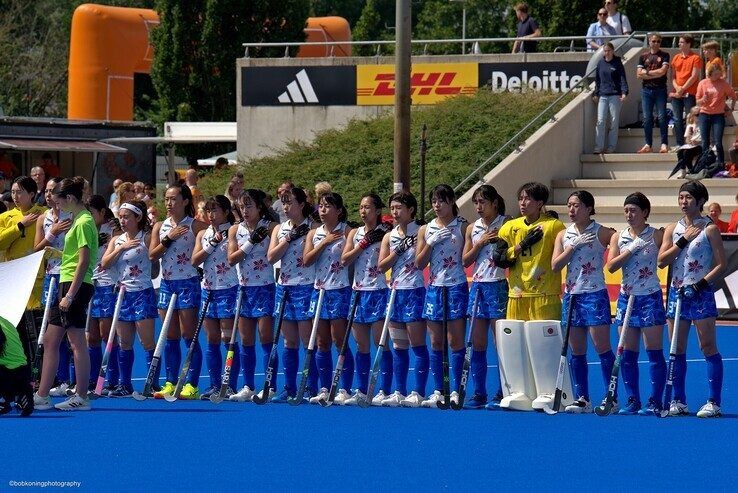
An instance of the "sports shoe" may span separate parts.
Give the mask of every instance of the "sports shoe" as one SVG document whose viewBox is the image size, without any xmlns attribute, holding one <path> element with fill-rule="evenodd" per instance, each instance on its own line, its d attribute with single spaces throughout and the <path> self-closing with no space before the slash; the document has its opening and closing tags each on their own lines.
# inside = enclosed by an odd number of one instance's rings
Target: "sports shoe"
<svg viewBox="0 0 738 493">
<path fill-rule="evenodd" d="M 651 146 L 647 145 L 644 145 L 642 148 L 637 151 L 638 154 L 649 153 L 653 152 L 652 151 Z"/>
<path fill-rule="evenodd" d="M 464 404 L 464 409 L 480 409 L 484 408 L 487 404 L 487 395 L 483 394 L 475 393 L 471 398 L 466 400 Z"/>
<path fill-rule="evenodd" d="M 11 405 L 3 399 L 0 403 L 0 415 L 3 415 L 9 413 L 12 409 Z"/>
<path fill-rule="evenodd" d="M 229 398 L 230 401 L 239 402 L 251 402 L 254 392 L 249 386 L 244 386 L 243 388 Z"/>
<path fill-rule="evenodd" d="M 26 417 L 31 415 L 34 409 L 34 403 L 33 395 L 29 387 L 26 391 L 21 394 L 16 395 L 15 399 L 15 403 L 16 411 L 20 413 L 21 417 Z"/>
<path fill-rule="evenodd" d="M 581 397 L 570 405 L 565 407 L 565 413 L 578 414 L 592 413 L 593 409 L 591 403 L 583 397 Z"/>
<path fill-rule="evenodd" d="M 669 152 L 669 148 L 668 145 L 664 144 L 661 144 L 659 152 L 660 153 L 664 154 Z"/>
<path fill-rule="evenodd" d="M 596 148 L 593 150 L 593 154 L 600 154 L 602 153 L 602 149 L 598 148 Z"/>
<path fill-rule="evenodd" d="M 498 391 L 492 399 L 484 408 L 489 411 L 495 411 L 500 409 L 500 403 L 503 398 L 503 396 L 502 392 Z"/>
<path fill-rule="evenodd" d="M 49 396 L 42 397 L 36 392 L 33 396 L 33 401 L 35 410 L 48 410 L 53 408 L 52 404 Z"/>
<path fill-rule="evenodd" d="M 669 407 L 669 411 L 668 416 L 685 416 L 689 415 L 689 411 L 687 405 L 678 400 L 672 400 Z"/>
<path fill-rule="evenodd" d="M 186 400 L 197 400 L 199 397 L 199 388 L 194 386 L 190 383 L 186 383 L 183 388 L 179 395 L 179 399 Z"/>
<path fill-rule="evenodd" d="M 340 389 L 337 393 L 334 399 L 334 403 L 338 405 L 345 405 L 345 402 L 352 396 L 344 389 Z"/>
<path fill-rule="evenodd" d="M 455 404 L 458 404 L 459 400 L 459 395 L 457 391 L 453 391 L 450 395 L 450 401 Z"/>
<path fill-rule="evenodd" d="M 381 390 L 372 398 L 371 403 L 372 406 L 382 406 L 382 402 L 389 396 L 382 390 Z"/>
<path fill-rule="evenodd" d="M 398 391 L 396 391 L 382 401 L 381 405 L 387 407 L 399 407 L 405 398 L 405 396 Z"/>
<path fill-rule="evenodd" d="M 54 406 L 56 409 L 66 411 L 87 411 L 91 410 L 91 407 L 89 399 L 84 398 L 74 395 L 68 399 Z M 124 386 L 120 386 L 121 388 L 125 388 Z"/>
<path fill-rule="evenodd" d="M 290 397 L 294 397 L 294 395 L 289 394 L 288 390 L 285 388 L 278 394 L 271 398 L 271 402 L 277 404 L 282 404 L 287 403 L 287 402 Z"/>
<path fill-rule="evenodd" d="M 661 404 L 657 402 L 653 399 L 649 398 L 647 405 L 638 411 L 637 414 L 641 416 L 652 416 L 657 414 L 661 412 L 662 408 Z"/>
<path fill-rule="evenodd" d="M 366 400 L 367 398 L 366 394 L 357 389 L 356 389 L 351 397 L 348 398 L 344 401 L 344 405 L 349 406 L 354 406 L 358 405 L 358 401 L 361 400 Z"/>
<path fill-rule="evenodd" d="M 621 409 L 618 412 L 619 415 L 632 415 L 641 414 L 641 402 L 637 400 L 634 396 L 629 397 L 626 405 Z M 649 399 L 649 405 L 652 403 Z"/>
<path fill-rule="evenodd" d="M 53 388 L 49 391 L 49 397 L 67 397 L 67 391 L 70 387 L 69 383 L 63 382 L 57 386 Z"/>
<path fill-rule="evenodd" d="M 401 406 L 411 408 L 417 408 L 421 406 L 424 397 L 416 391 L 412 391 L 406 398 L 401 401 Z"/>
<path fill-rule="evenodd" d="M 174 391 L 175 391 L 175 387 L 173 383 L 167 381 L 164 385 L 158 392 L 154 392 L 154 399 L 162 399 L 168 395 L 173 395 Z"/>
<path fill-rule="evenodd" d="M 115 398 L 122 398 L 131 397 L 133 392 L 132 386 L 128 385 L 129 386 L 123 385 L 118 385 L 115 390 L 112 391 L 108 396 Z"/>
<path fill-rule="evenodd" d="M 272 403 L 275 395 L 275 391 L 274 390 L 270 388 L 268 391 L 268 398 L 266 399 L 272 400 Z M 262 390 L 257 393 L 259 394 L 254 394 L 251 399 L 253 402 L 253 398 L 258 395 L 260 399 L 263 395 L 264 390 L 262 388 Z M 238 394 L 233 394 L 233 396 L 234 396 Z"/>
<path fill-rule="evenodd" d="M 443 399 L 443 396 L 439 390 L 435 390 L 428 399 L 422 401 L 421 407 L 426 408 L 437 408 L 437 403 Z"/>
<path fill-rule="evenodd" d="M 220 393 L 220 389 L 215 387 L 216 386 L 210 386 L 205 392 L 200 395 L 200 400 L 210 400 L 211 395 Z"/>
<path fill-rule="evenodd" d="M 696 414 L 697 418 L 712 418 L 721 416 L 721 411 L 720 407 L 712 400 L 708 400 L 706 404 L 702 406 Z"/>
<path fill-rule="evenodd" d="M 323 387 L 324 388 L 321 388 L 317 395 L 313 396 L 314 397 L 309 398 L 309 403 L 312 404 L 318 404 L 321 399 L 323 399 L 327 400 L 329 394 L 329 390 L 327 388 Z"/>
</svg>

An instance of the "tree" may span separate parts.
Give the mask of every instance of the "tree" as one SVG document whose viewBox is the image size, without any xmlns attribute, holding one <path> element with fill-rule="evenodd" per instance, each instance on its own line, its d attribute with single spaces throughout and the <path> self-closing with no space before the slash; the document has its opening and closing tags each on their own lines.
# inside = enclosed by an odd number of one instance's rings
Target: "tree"
<svg viewBox="0 0 738 493">
<path fill-rule="evenodd" d="M 339 16 L 345 18 L 353 27 L 359 19 L 363 10 L 366 0 L 311 0 L 311 15 L 316 16 Z"/>
</svg>

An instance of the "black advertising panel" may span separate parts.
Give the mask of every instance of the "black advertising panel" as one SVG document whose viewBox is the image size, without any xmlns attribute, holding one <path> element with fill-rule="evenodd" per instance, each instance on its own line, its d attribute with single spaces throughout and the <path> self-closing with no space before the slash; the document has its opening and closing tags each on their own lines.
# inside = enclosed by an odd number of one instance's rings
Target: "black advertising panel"
<svg viewBox="0 0 738 493">
<path fill-rule="evenodd" d="M 571 62 L 525 62 L 503 63 L 479 63 L 479 87 L 488 87 L 496 91 L 519 90 L 524 87 L 535 90 L 549 90 L 555 92 L 563 92 L 568 90 L 579 82 L 586 73 L 588 61 Z"/>
<path fill-rule="evenodd" d="M 308 67 L 241 67 L 241 106 L 298 106 L 311 105 L 322 106 L 345 105 L 356 105 L 356 66 Z"/>
</svg>

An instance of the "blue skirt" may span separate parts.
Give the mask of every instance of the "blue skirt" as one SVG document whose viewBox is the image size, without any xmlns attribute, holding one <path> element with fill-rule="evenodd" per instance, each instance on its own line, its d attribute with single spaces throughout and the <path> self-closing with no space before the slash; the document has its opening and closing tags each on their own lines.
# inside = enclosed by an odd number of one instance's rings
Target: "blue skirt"
<svg viewBox="0 0 738 493">
<path fill-rule="evenodd" d="M 351 287 L 347 286 L 343 288 L 326 290 L 325 292 L 319 316 L 320 319 L 326 320 L 347 319 L 348 317 L 351 295 L 352 291 Z M 314 289 L 311 299 L 310 308 L 310 316 L 314 317 L 319 294 L 319 290 Z"/>
<path fill-rule="evenodd" d="M 447 291 L 447 321 L 465 318 L 467 310 L 468 300 L 468 287 L 466 282 L 451 286 L 445 287 Z M 426 291 L 425 302 L 424 319 L 431 321 L 443 321 L 442 290 L 444 287 L 429 285 Z"/>
<path fill-rule="evenodd" d="M 717 317 L 718 314 L 713 289 L 700 290 L 697 297 L 690 299 L 682 297 L 681 312 L 681 320 L 687 320 L 691 321 Z M 669 291 L 667 305 L 667 312 L 666 317 L 673 320 L 675 316 L 677 290 L 670 286 Z"/>
<path fill-rule="evenodd" d="M 573 311 L 571 319 L 571 327 L 590 327 L 602 325 L 610 325 L 612 321 L 609 297 L 606 289 L 591 293 L 582 293 L 576 294 L 576 301 L 573 306 Z M 562 326 L 565 324 L 568 316 L 569 307 L 572 295 L 567 293 L 563 296 L 562 313 Z"/>
<path fill-rule="evenodd" d="M 644 295 L 635 295 L 633 306 L 629 322 L 628 327 L 636 329 L 645 328 L 655 326 L 663 326 L 666 322 L 666 317 L 661 289 L 653 293 Z M 628 294 L 621 292 L 618 298 L 615 320 L 618 326 L 622 326 L 627 308 Z"/>
<path fill-rule="evenodd" d="M 167 311 L 172 294 L 176 293 L 178 297 L 174 308 L 178 310 L 183 309 L 199 309 L 201 300 L 200 299 L 201 290 L 199 278 L 195 276 L 191 278 L 179 280 L 162 280 L 159 289 L 158 308 Z"/>
<path fill-rule="evenodd" d="M 126 291 L 123 297 L 119 319 L 120 321 L 129 322 L 134 322 L 142 320 L 159 318 L 156 305 L 156 296 L 153 287 L 140 291 Z"/>
<path fill-rule="evenodd" d="M 238 292 L 238 285 L 228 288 L 213 290 L 201 289 L 201 295 L 202 303 L 200 309 L 200 313 L 204 307 L 208 294 L 211 293 L 211 298 L 204 318 L 217 319 L 230 319 L 234 318 L 236 305 L 236 300 Z"/>
<path fill-rule="evenodd" d="M 41 303 L 45 307 L 49 289 L 50 288 L 51 278 L 55 278 L 56 280 L 55 296 L 51 299 L 51 306 L 55 306 L 58 305 L 59 297 L 58 298 L 60 275 L 58 274 L 45 274 L 43 281 L 43 287 Z"/>
<path fill-rule="evenodd" d="M 381 290 L 363 291 L 358 291 L 358 304 L 355 315 L 354 322 L 361 324 L 370 324 L 384 319 L 386 314 L 389 289 L 379 289 Z"/>
<path fill-rule="evenodd" d="M 506 280 L 501 280 L 492 282 L 472 282 L 470 287 L 467 315 L 472 316 L 474 299 L 478 291 L 479 295 L 476 318 L 481 319 L 505 319 L 508 299 L 508 285 Z"/>
<path fill-rule="evenodd" d="M 399 323 L 409 323 L 423 320 L 423 310 L 426 291 L 425 286 L 412 289 L 397 289 L 395 297 L 394 306 L 390 317 L 391 321 Z"/>
<path fill-rule="evenodd" d="M 114 313 L 115 304 L 117 300 L 117 292 L 114 285 L 106 286 L 99 286 L 95 285 L 91 308 L 91 318 L 100 319 L 112 318 Z"/>
<path fill-rule="evenodd" d="M 302 321 L 311 319 L 310 308 L 312 295 L 314 290 L 312 284 L 298 285 L 287 285 L 277 284 L 275 291 L 275 311 L 272 315 L 276 318 L 279 314 L 275 312 L 279 301 L 284 295 L 286 298 L 283 319 L 289 321 Z"/>
<path fill-rule="evenodd" d="M 242 293 L 240 316 L 246 318 L 259 318 L 267 316 L 271 316 L 275 309 L 275 294 L 276 290 L 274 284 L 259 286 L 241 286 L 240 289 Z"/>
</svg>

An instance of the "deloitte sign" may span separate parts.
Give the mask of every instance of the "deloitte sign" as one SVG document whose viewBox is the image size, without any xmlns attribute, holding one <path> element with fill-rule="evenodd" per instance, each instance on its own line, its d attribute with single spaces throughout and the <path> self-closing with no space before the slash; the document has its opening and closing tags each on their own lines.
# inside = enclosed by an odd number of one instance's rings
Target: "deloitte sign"
<svg viewBox="0 0 738 493">
<path fill-rule="evenodd" d="M 567 91 L 576 85 L 586 73 L 587 61 L 579 62 L 542 62 L 498 63 L 479 63 L 479 87 L 488 87 L 496 91 L 519 91 L 523 89 L 540 90 L 558 92 Z"/>
</svg>

